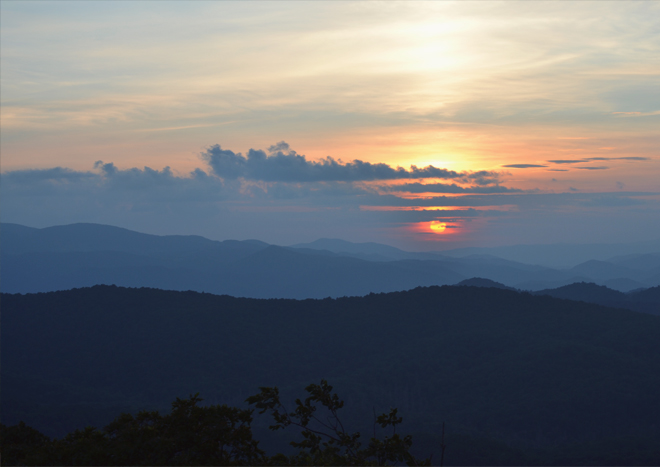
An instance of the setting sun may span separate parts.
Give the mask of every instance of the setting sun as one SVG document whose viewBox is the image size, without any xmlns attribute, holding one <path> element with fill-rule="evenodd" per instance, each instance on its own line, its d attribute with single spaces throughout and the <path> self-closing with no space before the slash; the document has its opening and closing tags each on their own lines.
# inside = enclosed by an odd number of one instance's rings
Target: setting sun
<svg viewBox="0 0 660 467">
<path fill-rule="evenodd" d="M 446 230 L 447 224 L 443 222 L 437 221 L 432 221 L 429 226 L 431 230 L 435 233 L 442 233 Z"/>
</svg>

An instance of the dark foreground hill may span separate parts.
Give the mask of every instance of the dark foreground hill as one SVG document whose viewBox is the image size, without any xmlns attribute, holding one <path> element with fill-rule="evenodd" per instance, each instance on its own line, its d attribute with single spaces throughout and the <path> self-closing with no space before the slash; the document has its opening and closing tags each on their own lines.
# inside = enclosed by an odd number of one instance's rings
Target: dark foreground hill
<svg viewBox="0 0 660 467">
<path fill-rule="evenodd" d="M 453 433 L 498 440 L 493 446 L 506 451 L 499 443 L 524 448 L 586 443 L 620 446 L 606 440 L 631 439 L 647 451 L 660 434 L 660 317 L 507 290 L 463 286 L 419 288 L 406 292 L 324 300 L 243 299 L 199 293 L 98 286 L 68 291 L 25 295 L 2 295 L 2 420 L 9 425 L 22 420 L 47 434 L 57 436 L 88 424 L 103 426 L 121 411 L 167 407 L 174 398 L 200 392 L 207 402 L 244 406 L 244 398 L 257 392 L 259 386 L 279 386 L 286 398 L 311 382 L 328 379 L 351 407 L 349 421 L 368 431 L 372 413 L 398 407 L 406 422 L 402 429 L 416 434 L 421 446 L 436 446 L 443 420 Z"/>
<path fill-rule="evenodd" d="M 612 307 L 623 308 L 635 311 L 653 314 L 660 315 L 660 286 L 632 292 L 624 293 L 602 286 L 592 283 L 580 282 L 553 289 L 542 290 L 534 293 L 536 295 L 546 295 L 558 298 L 588 302 Z"/>
</svg>

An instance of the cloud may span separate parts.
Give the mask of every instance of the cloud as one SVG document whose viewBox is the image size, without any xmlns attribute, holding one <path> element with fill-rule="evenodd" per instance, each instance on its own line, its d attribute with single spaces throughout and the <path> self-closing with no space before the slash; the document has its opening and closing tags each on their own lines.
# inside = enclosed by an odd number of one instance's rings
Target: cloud
<svg viewBox="0 0 660 467">
<path fill-rule="evenodd" d="M 610 168 L 606 166 L 592 166 L 594 167 L 586 166 L 582 166 L 580 167 L 574 167 L 575 169 L 588 170 L 606 170 Z"/>
<path fill-rule="evenodd" d="M 580 159 L 576 160 L 548 160 L 547 162 L 555 164 L 568 164 L 585 162 L 585 160 L 583 159 Z"/>
<path fill-rule="evenodd" d="M 541 193 L 536 190 L 523 190 L 496 185 L 488 186 L 435 183 L 425 184 L 416 182 L 397 185 L 375 185 L 347 182 L 333 182 L 299 183 L 226 180 L 197 168 L 187 175 L 178 175 L 168 168 L 157 170 L 148 167 L 120 169 L 113 164 L 97 161 L 94 171 L 76 171 L 59 167 L 48 169 L 10 171 L 1 174 L 2 181 L 3 207 L 20 198 L 33 200 L 34 207 L 41 204 L 36 198 L 78 199 L 77 203 L 87 203 L 107 206 L 119 203 L 126 206 L 151 205 L 236 203 L 237 209 L 245 203 L 286 203 L 299 205 L 354 208 L 358 206 L 426 207 L 441 206 L 459 206 L 466 207 L 514 205 L 525 207 L 576 205 L 586 200 L 598 197 L 614 198 L 658 195 L 644 192 L 589 193 Z M 396 195 L 397 192 L 424 193 L 470 194 L 467 196 L 435 196 L 428 198 L 410 199 Z M 598 167 L 587 167 L 592 171 Z"/>
<path fill-rule="evenodd" d="M 499 175 L 497 172 L 486 171 L 472 172 L 459 172 L 430 166 L 419 168 L 413 165 L 408 169 L 400 167 L 395 168 L 383 163 L 372 163 L 356 160 L 347 163 L 328 157 L 319 161 L 312 161 L 290 149 L 289 145 L 283 141 L 268 148 L 268 154 L 262 150 L 249 149 L 246 156 L 222 148 L 217 144 L 210 147 L 200 155 L 207 161 L 214 173 L 221 178 L 230 180 L 238 178 L 271 182 L 314 182 L 347 181 L 345 182 L 430 178 L 471 180 L 478 184 L 493 184 Z"/>
<path fill-rule="evenodd" d="M 615 115 L 623 117 L 638 117 L 653 116 L 660 115 L 660 111 L 643 112 L 635 111 L 631 111 L 629 112 L 612 112 L 613 115 Z"/>
<path fill-rule="evenodd" d="M 520 193 L 525 190 L 505 187 L 500 185 L 488 186 L 472 186 L 464 187 L 454 184 L 443 184 L 439 183 L 433 184 L 408 183 L 400 185 L 390 185 L 379 187 L 382 191 L 389 192 L 427 193 L 447 193 L 458 194 L 463 193 L 467 194 L 472 193 L 486 194 L 497 193 Z"/>
<path fill-rule="evenodd" d="M 651 160 L 651 158 L 634 156 L 635 157 L 596 157 L 586 158 L 582 160 L 584 161 L 605 161 L 620 160 L 643 161 Z"/>
<path fill-rule="evenodd" d="M 463 182 L 467 183 L 471 182 L 481 186 L 496 184 L 499 182 L 499 178 L 501 174 L 497 172 L 493 171 L 479 171 L 475 172 L 472 172 L 465 175 L 462 180 Z"/>
<path fill-rule="evenodd" d="M 612 196 L 605 195 L 586 200 L 580 203 L 581 206 L 590 207 L 617 207 L 638 206 L 646 204 L 648 203 L 644 200 L 636 199 L 636 198 Z"/>
<path fill-rule="evenodd" d="M 47 196 L 84 196 L 96 202 L 110 201 L 115 202 L 122 200 L 133 205 L 142 202 L 154 203 L 185 202 L 196 200 L 213 200 L 224 199 L 228 193 L 228 184 L 217 177 L 210 176 L 200 169 L 196 169 L 186 176 L 176 176 L 168 166 L 161 170 L 157 170 L 147 167 L 141 168 L 119 169 L 112 163 L 97 161 L 94 165 L 95 171 L 76 171 L 59 167 L 48 169 L 36 169 L 13 171 L 2 173 L 2 186 L 4 194 L 9 197 L 21 194 L 32 197 Z"/>
<path fill-rule="evenodd" d="M 505 211 L 489 210 L 478 210 L 471 208 L 462 210 L 404 210 L 387 212 L 387 217 L 393 221 L 404 222 L 421 222 L 437 220 L 441 220 L 444 222 L 456 222 L 467 219 L 486 217 L 500 217 L 508 215 Z M 382 212 L 380 214 L 386 214 Z"/>
<path fill-rule="evenodd" d="M 514 238 L 520 224 L 534 230 L 540 221 L 550 227 L 570 215 L 585 228 L 590 229 L 596 216 L 603 219 L 618 215 L 635 225 L 648 225 L 648 219 L 659 219 L 660 194 L 647 192 L 622 192 L 592 193 L 576 192 L 572 187 L 564 193 L 543 193 L 499 186 L 461 185 L 466 176 L 453 183 L 404 183 L 398 186 L 371 183 L 332 181 L 314 182 L 268 182 L 257 180 L 228 180 L 198 169 L 186 174 L 178 174 L 167 168 L 156 170 L 148 167 L 121 169 L 114 164 L 98 161 L 91 171 L 77 171 L 60 167 L 38 170 L 25 170 L 2 173 L 0 186 L 4 221 L 42 227 L 77 222 L 94 222 L 116 225 L 140 231 L 185 234 L 200 234 L 218 239 L 256 238 L 275 243 L 309 241 L 322 236 L 343 236 L 356 241 L 391 241 L 391 228 L 398 229 L 404 224 L 437 220 L 462 226 L 469 224 L 479 228 L 500 229 L 504 239 Z M 429 191 L 449 194 L 413 199 L 403 197 L 397 190 L 412 193 Z M 475 172 L 470 175 L 475 179 L 485 174 Z"/>
<path fill-rule="evenodd" d="M 437 196 L 429 198 L 413 199 L 404 198 L 391 195 L 375 195 L 363 198 L 360 202 L 361 205 L 401 207 L 483 207 L 506 206 L 516 206 L 521 209 L 531 210 L 542 209 L 551 209 L 563 207 L 579 206 L 594 199 L 606 198 L 611 199 L 647 197 L 660 197 L 660 193 L 652 192 L 600 192 L 596 193 L 578 192 L 555 193 L 472 194 L 468 196 Z"/>
<path fill-rule="evenodd" d="M 542 168 L 547 167 L 546 165 L 528 164 L 510 164 L 508 165 L 504 165 L 501 167 L 512 168 L 517 168 L 521 169 L 530 168 Z"/>
<path fill-rule="evenodd" d="M 594 157 L 572 160 L 548 160 L 547 162 L 555 164 L 567 164 L 582 163 L 596 161 L 609 161 L 622 160 L 639 161 L 643 161 L 650 160 L 650 158 L 644 157 L 640 157 L 634 156 L 636 157 Z"/>
<path fill-rule="evenodd" d="M 27 184 L 49 182 L 60 182 L 58 183 L 74 182 L 97 177 L 98 175 L 92 172 L 82 172 L 60 167 L 45 169 L 37 169 L 19 170 L 3 173 L 2 177 L 5 183 L 10 183 Z"/>
</svg>

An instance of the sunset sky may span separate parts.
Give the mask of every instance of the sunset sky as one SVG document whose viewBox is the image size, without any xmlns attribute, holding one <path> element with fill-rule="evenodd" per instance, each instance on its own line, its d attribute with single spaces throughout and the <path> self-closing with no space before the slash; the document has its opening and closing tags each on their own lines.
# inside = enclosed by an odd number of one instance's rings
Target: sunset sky
<svg viewBox="0 0 660 467">
<path fill-rule="evenodd" d="M 157 234 L 197 234 L 219 240 L 252 238 L 285 245 L 327 237 L 359 242 L 374 241 L 412 250 L 539 243 L 607 243 L 645 241 L 660 238 L 660 2 L 406 1 L 183 2 L 1 1 L 1 220 L 38 227 L 79 222 L 99 222 Z"/>
</svg>

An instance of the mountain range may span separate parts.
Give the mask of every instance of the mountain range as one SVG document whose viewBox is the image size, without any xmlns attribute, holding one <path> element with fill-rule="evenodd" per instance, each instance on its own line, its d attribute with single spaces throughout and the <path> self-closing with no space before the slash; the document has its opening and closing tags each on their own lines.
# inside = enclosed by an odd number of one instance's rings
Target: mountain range
<svg viewBox="0 0 660 467">
<path fill-rule="evenodd" d="M 509 260 L 489 254 L 471 254 L 459 257 L 456 252 L 408 252 L 386 245 L 374 243 L 354 243 L 333 239 L 321 239 L 313 243 L 284 246 L 271 245 L 257 240 L 237 240 L 216 241 L 197 236 L 162 236 L 140 233 L 117 227 L 97 224 L 75 224 L 38 229 L 4 222 L 0 227 L 1 291 L 9 293 L 45 292 L 104 284 L 132 287 L 151 287 L 174 290 L 189 290 L 255 298 L 314 298 L 354 296 L 411 289 L 418 286 L 451 285 L 476 277 L 492 280 L 520 290 L 541 291 L 583 282 L 605 286 L 623 293 L 660 285 L 660 253 L 652 251 L 646 253 L 612 257 L 607 260 L 589 260 L 569 268 L 561 269 Z"/>
</svg>

